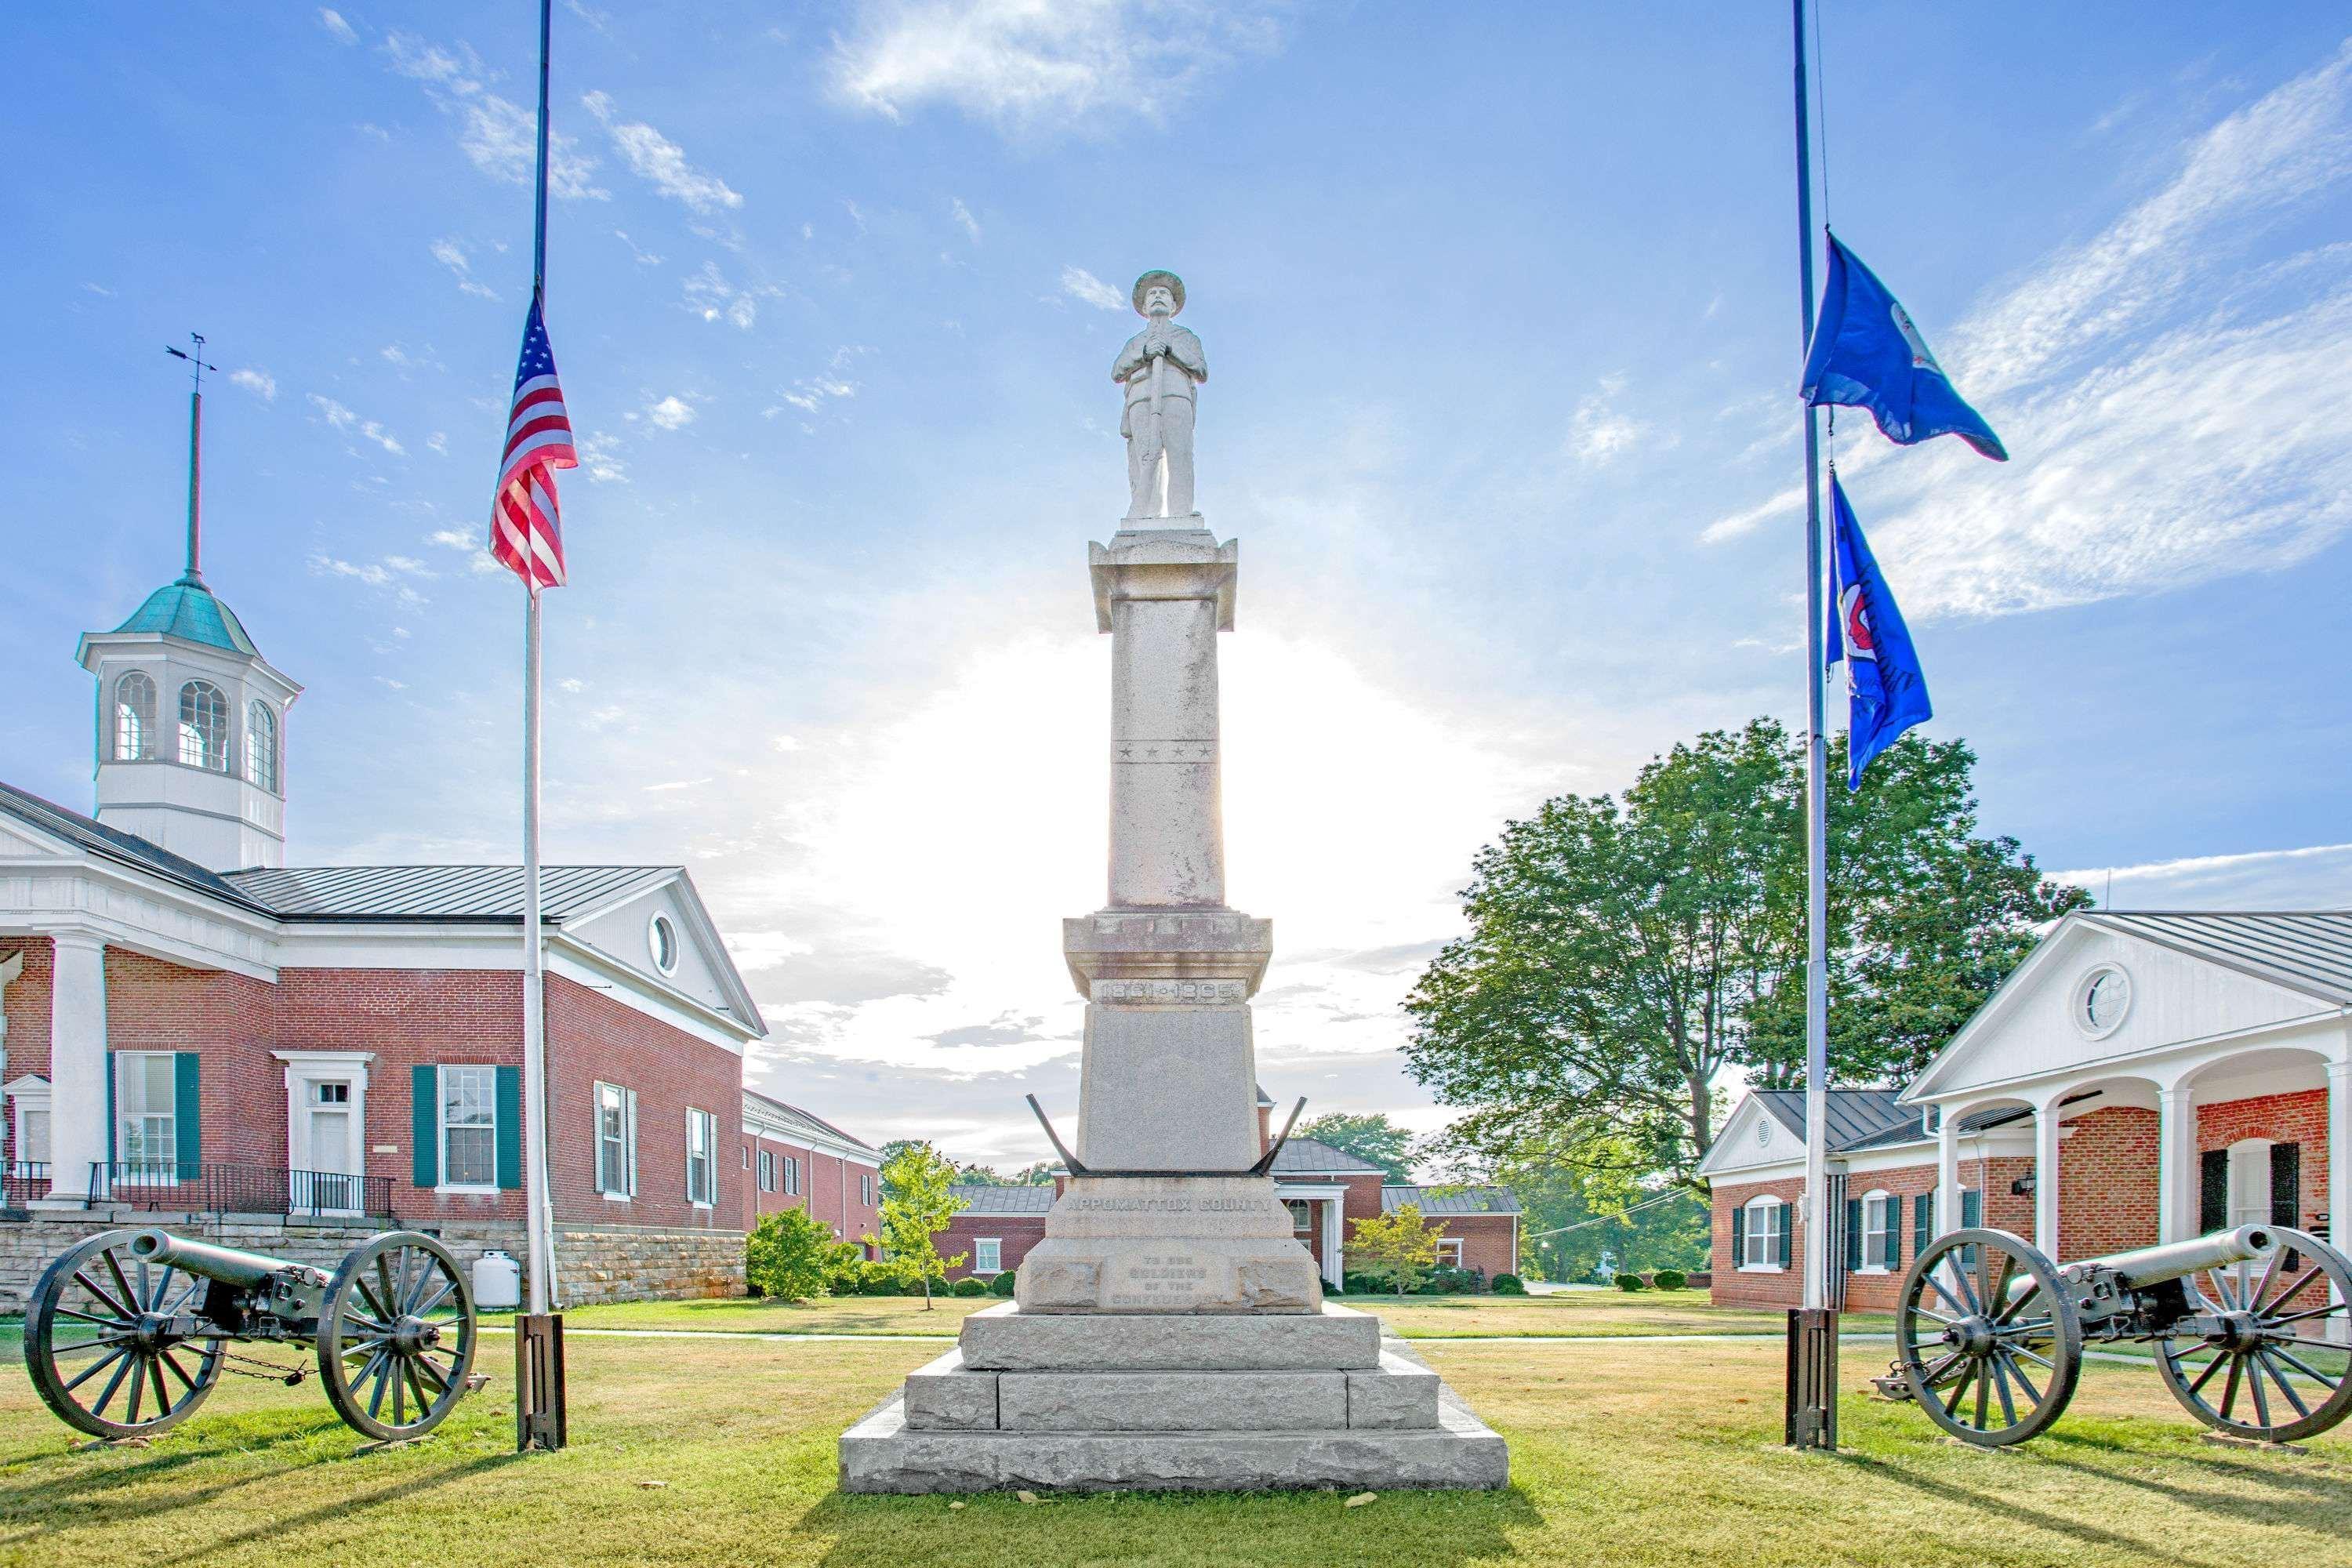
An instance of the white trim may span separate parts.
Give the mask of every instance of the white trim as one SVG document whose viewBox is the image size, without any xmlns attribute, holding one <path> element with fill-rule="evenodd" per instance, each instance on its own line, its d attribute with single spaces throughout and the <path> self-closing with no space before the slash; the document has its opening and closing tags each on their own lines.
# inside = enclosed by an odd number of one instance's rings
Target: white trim
<svg viewBox="0 0 2352 1568">
<path fill-rule="evenodd" d="M 1867 1275 L 1885 1275 L 1895 1271 L 1883 1260 L 1884 1240 L 1900 1223 L 1899 1196 L 1884 1189 L 1874 1188 L 1860 1196 L 1859 1247 L 1861 1262 L 1855 1272 Z M 1880 1205 L 1880 1224 L 1876 1233 L 1881 1238 L 1882 1260 L 1873 1261 L 1871 1208 L 1874 1203 Z"/>
<path fill-rule="evenodd" d="M 1003 1238 L 994 1237 L 975 1237 L 973 1240 L 973 1267 L 968 1271 L 974 1275 L 984 1275 L 992 1278 L 1003 1272 L 1002 1258 Z M 996 1260 L 992 1266 L 983 1266 L 979 1260 L 982 1255 L 980 1249 L 983 1247 L 994 1248 Z"/>
<path fill-rule="evenodd" d="M 682 942 L 677 928 L 666 910 L 656 908 L 649 916 L 646 926 L 648 956 L 657 972 L 665 977 L 675 977 L 682 954 Z M 665 934 L 670 957 L 666 964 L 662 960 Z"/>
<path fill-rule="evenodd" d="M 2075 1027 L 2085 1038 L 2094 1041 L 2104 1040 L 2118 1030 L 2130 1016 L 2137 991 L 2130 973 L 2118 963 L 2109 962 L 2096 964 L 2077 979 L 2070 1002 L 2070 1016 Z M 2090 1016 L 2090 999 L 2095 990 L 2110 978 L 2120 980 L 2123 989 L 2122 1008 L 2109 1023 L 2100 1026 Z"/>
<path fill-rule="evenodd" d="M 320 1171 L 310 1142 L 310 1121 L 308 1085 L 320 1081 L 348 1080 L 352 1091 L 347 1111 L 352 1137 L 351 1160 L 359 1169 L 338 1173 L 351 1176 L 363 1187 L 367 1171 L 368 1145 L 366 1110 L 369 1068 L 376 1054 L 372 1051 L 273 1049 L 270 1055 L 283 1065 L 287 1106 L 287 1151 L 289 1169 Z M 331 1214 L 358 1214 L 357 1208 L 331 1208 L 320 1211 Z"/>
<path fill-rule="evenodd" d="M 1741 1251 L 1735 1262 L 1736 1271 L 1753 1273 L 1785 1273 L 1789 1268 L 1777 1261 L 1780 1249 L 1779 1237 L 1789 1231 L 1795 1210 L 1789 1200 L 1770 1194 L 1758 1194 L 1738 1206 L 1744 1215 L 1741 1230 Z M 1748 1253 L 1759 1233 L 1753 1223 L 1753 1216 L 1761 1212 L 1770 1212 L 1776 1215 L 1776 1224 L 1766 1233 L 1774 1238 L 1772 1245 L 1765 1249 L 1771 1260 L 1763 1263 L 1748 1263 Z"/>
<path fill-rule="evenodd" d="M 497 1076 L 499 1064 L 478 1062 L 435 1062 L 435 1109 L 436 1192 L 455 1194 L 499 1193 L 497 1171 L 499 1133 Z M 488 1073 L 491 1163 L 491 1177 L 487 1184 L 452 1183 L 446 1178 L 450 1168 L 447 1145 L 450 1073 L 461 1071 Z M 460 1125 L 469 1130 L 483 1124 L 467 1123 Z"/>
</svg>

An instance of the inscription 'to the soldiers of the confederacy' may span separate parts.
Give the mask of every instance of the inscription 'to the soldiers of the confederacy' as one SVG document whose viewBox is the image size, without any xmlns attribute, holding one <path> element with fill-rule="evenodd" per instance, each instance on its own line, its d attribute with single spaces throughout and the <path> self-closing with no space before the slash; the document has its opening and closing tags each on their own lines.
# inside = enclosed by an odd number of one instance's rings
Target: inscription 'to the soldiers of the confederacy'
<svg viewBox="0 0 2352 1568">
<path fill-rule="evenodd" d="M 1184 306 L 1184 285 L 1174 273 L 1153 269 L 1139 278 L 1130 295 L 1134 307 L 1150 324 L 1126 342 L 1114 362 L 1113 376 L 1125 391 L 1120 432 L 1126 439 L 1131 496 L 1128 521 L 1190 517 L 1195 510 L 1193 435 L 1197 387 L 1208 378 L 1205 356 L 1199 337 L 1172 321 Z"/>
</svg>

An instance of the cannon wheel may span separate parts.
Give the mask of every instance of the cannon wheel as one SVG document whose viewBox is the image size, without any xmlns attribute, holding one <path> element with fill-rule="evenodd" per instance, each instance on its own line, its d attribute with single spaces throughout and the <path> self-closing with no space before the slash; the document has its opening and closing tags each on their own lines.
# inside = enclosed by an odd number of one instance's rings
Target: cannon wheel
<svg viewBox="0 0 2352 1568">
<path fill-rule="evenodd" d="M 374 1237 L 350 1253 L 335 1273 L 324 1300 L 316 1347 L 319 1369 L 328 1399 L 345 1422 L 365 1435 L 385 1441 L 419 1437 L 439 1425 L 463 1394 L 475 1351 L 476 1312 L 469 1287 L 454 1256 L 433 1237 L 397 1230 Z"/>
<path fill-rule="evenodd" d="M 2183 1406 L 2204 1424 L 2233 1436 L 2273 1442 L 2294 1442 L 2329 1430 L 2352 1412 L 2352 1267 L 2327 1244 L 2302 1231 L 2271 1227 L 2280 1244 L 2255 1263 L 2210 1270 L 2185 1281 L 2196 1308 L 2220 1320 L 2219 1331 L 2202 1336 L 2176 1335 L 2159 1342 L 2158 1366 L 2167 1385 Z"/>
<path fill-rule="evenodd" d="M 1906 1276 L 1896 1321 L 1900 1364 L 1918 1405 L 1939 1427 L 1973 1446 L 2000 1447 L 2023 1442 L 2042 1431 L 2063 1413 L 2076 1389 L 2082 1339 L 2078 1317 L 2049 1259 L 2022 1238 L 2000 1229 L 1972 1228 L 1947 1234 L 1923 1249 Z"/>
<path fill-rule="evenodd" d="M 170 1428 L 194 1410 L 210 1392 L 221 1373 L 225 1332 L 179 1337 L 163 1330 L 163 1320 L 191 1312 L 205 1281 L 168 1268 L 155 1268 L 129 1250 L 135 1229 L 116 1229 L 94 1235 L 57 1258 L 39 1277 L 28 1300 L 23 1353 L 36 1391 L 59 1418 L 82 1433 L 109 1439 L 151 1435 Z"/>
</svg>

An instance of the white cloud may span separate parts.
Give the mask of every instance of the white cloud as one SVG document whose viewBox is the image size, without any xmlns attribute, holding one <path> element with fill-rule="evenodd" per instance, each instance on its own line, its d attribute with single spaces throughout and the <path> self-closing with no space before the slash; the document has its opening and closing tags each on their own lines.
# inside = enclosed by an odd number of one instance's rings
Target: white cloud
<svg viewBox="0 0 2352 1568">
<path fill-rule="evenodd" d="M 434 242 L 429 248 L 431 255 L 451 271 L 462 292 L 494 300 L 499 297 L 496 291 L 472 276 L 469 258 L 463 245 L 456 239 L 446 237 Z"/>
<path fill-rule="evenodd" d="M 647 405 L 645 411 L 647 419 L 664 430 L 677 430 L 692 423 L 698 416 L 698 412 L 691 403 L 673 394 Z"/>
<path fill-rule="evenodd" d="M 1270 53 L 1281 41 L 1273 20 L 1246 7 L 1192 0 L 860 0 L 857 21 L 846 37 L 836 37 L 831 64 L 832 89 L 846 103 L 896 119 L 928 104 L 939 102 L 1011 132 L 1076 127 L 1104 114 L 1155 120 L 1186 98 L 1206 74 L 1241 56 Z"/>
<path fill-rule="evenodd" d="M 740 330 L 749 330 L 757 321 L 757 302 L 751 289 L 738 289 L 730 284 L 715 262 L 706 261 L 700 271 L 681 279 L 685 308 L 707 321 L 726 321 Z"/>
<path fill-rule="evenodd" d="M 310 556 L 309 565 L 314 574 L 349 578 L 370 587 L 388 590 L 401 605 L 421 605 L 430 602 L 403 580 L 409 577 L 430 578 L 436 575 L 420 561 L 402 555 L 387 555 L 375 562 L 355 563 L 320 552 Z"/>
<path fill-rule="evenodd" d="M 638 247 L 627 232 L 615 229 L 614 236 L 628 246 L 635 261 L 641 266 L 659 266 L 665 258 L 659 255 L 649 252 Z"/>
<path fill-rule="evenodd" d="M 428 449 L 437 454 L 446 455 L 447 450 L 447 439 L 445 432 L 434 431 L 427 436 L 425 445 Z"/>
<path fill-rule="evenodd" d="M 623 444 L 619 438 L 601 430 L 581 439 L 576 448 L 582 469 L 593 482 L 626 482 L 625 465 L 616 454 Z"/>
<path fill-rule="evenodd" d="M 334 9 L 321 7 L 317 13 L 320 25 L 336 42 L 347 46 L 358 43 L 357 34 L 349 23 Z"/>
<path fill-rule="evenodd" d="M 395 456 L 404 455 L 404 447 L 378 421 L 362 418 L 340 401 L 313 393 L 306 395 L 326 423 L 338 431 L 358 434 Z"/>
<path fill-rule="evenodd" d="M 698 213 L 708 214 L 721 209 L 741 206 L 743 198 L 718 177 L 695 169 L 688 163 L 682 150 L 646 122 L 618 121 L 610 96 L 600 90 L 587 93 L 581 101 L 604 127 L 631 169 L 662 194 Z"/>
<path fill-rule="evenodd" d="M 1131 302 L 1129 297 L 1085 269 L 1075 266 L 1065 265 L 1059 285 L 1064 293 L 1091 306 L 1108 310 L 1123 310 L 1130 308 Z"/>
<path fill-rule="evenodd" d="M 2111 868 L 2085 868 L 2048 872 L 2053 879 L 2080 887 L 2093 894 L 2100 906 L 2124 910 L 2213 909 L 2301 910 L 2352 908 L 2352 844 L 2333 844 L 2284 849 L 2215 854 Z"/>
<path fill-rule="evenodd" d="M 437 110 L 457 122 L 458 144 L 479 171 L 499 182 L 529 187 L 535 182 L 536 114 L 488 89 L 497 75 L 465 44 L 450 48 L 397 31 L 387 37 L 383 48 L 394 73 L 416 81 Z M 549 191 L 560 199 L 609 199 L 610 193 L 592 184 L 596 161 L 579 153 L 575 138 L 552 131 L 550 139 Z"/>
<path fill-rule="evenodd" d="M 245 367 L 229 373 L 228 379 L 231 383 L 255 394 L 267 401 L 274 401 L 278 389 L 274 377 L 266 371 L 253 367 Z"/>
<path fill-rule="evenodd" d="M 1626 384 L 1621 375 L 1603 379 L 1600 390 L 1581 399 L 1572 416 L 1568 439 L 1569 451 L 1587 467 L 1603 467 L 1633 447 L 1645 432 L 1647 426 L 1614 410 L 1612 404 Z"/>
<path fill-rule="evenodd" d="M 950 216 L 965 231 L 970 240 L 977 246 L 982 237 L 982 226 L 961 198 L 951 198 Z"/>
</svg>

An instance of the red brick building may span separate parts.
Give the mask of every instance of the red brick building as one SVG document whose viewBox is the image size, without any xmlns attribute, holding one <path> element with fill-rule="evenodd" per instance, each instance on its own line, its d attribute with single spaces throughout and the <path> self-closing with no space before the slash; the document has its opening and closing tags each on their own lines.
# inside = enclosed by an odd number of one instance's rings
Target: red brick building
<svg viewBox="0 0 2352 1568">
<path fill-rule="evenodd" d="M 805 1110 L 763 1094 L 745 1090 L 742 1110 L 743 1229 L 750 1230 L 763 1215 L 800 1206 L 831 1227 L 838 1239 L 858 1242 L 877 1233 L 880 1152 Z"/>
<path fill-rule="evenodd" d="M 0 784 L 0 1137 L 7 1170 L 5 1214 L 30 1229 L 0 1249 L 0 1303 L 20 1302 L 32 1265 L 81 1230 L 162 1213 L 194 1225 L 271 1215 L 296 1251 L 303 1237 L 398 1223 L 444 1235 L 464 1261 L 494 1246 L 522 1258 L 521 872 L 513 866 L 284 867 L 285 715 L 301 689 L 275 670 L 192 564 L 120 627 L 83 637 L 79 658 L 99 681 L 94 817 Z M 743 1056 L 766 1027 L 688 874 L 678 866 L 555 866 L 543 871 L 550 1175 L 561 1301 L 740 1291 L 744 1224 L 762 1201 L 746 1119 Z M 802 1112 L 791 1112 L 808 1194 L 847 1230 L 871 1219 L 870 1187 L 848 1169 L 872 1151 Z"/>
<path fill-rule="evenodd" d="M 1985 1225 L 2021 1234 L 2062 1263 L 2257 1221 L 2327 1235 L 2335 1194 L 2352 1178 L 2352 913 L 2088 913 L 2066 916 L 1916 1080 L 1904 1089 L 1832 1089 L 1829 1100 L 1831 1240 L 1847 1307 L 1887 1310 L 1924 1243 L 1958 1226 Z M 1739 1102 L 1700 1168 L 1714 1190 L 1713 1299 L 1719 1304 L 1797 1306 L 1802 1294 L 1805 1109 L 1802 1092 L 1756 1092 Z"/>
<path fill-rule="evenodd" d="M 1501 1188 L 1435 1188 L 1389 1183 L 1381 1167 L 1311 1139 L 1294 1136 L 1284 1144 L 1273 1165 L 1277 1195 L 1290 1208 L 1297 1238 L 1315 1258 L 1328 1285 L 1337 1289 L 1342 1279 L 1345 1247 L 1355 1222 L 1417 1203 L 1425 1219 L 1436 1221 L 1440 1263 L 1475 1269 L 1485 1279 L 1517 1270 L 1520 1211 L 1511 1194 Z M 934 1240 L 942 1257 L 965 1256 L 964 1263 L 948 1271 L 951 1279 L 971 1273 L 985 1278 L 1016 1268 L 1044 1233 L 1045 1218 L 1066 1179 L 1058 1176 L 1053 1186 L 958 1185 L 953 1191 L 967 1205 Z M 1260 1152 L 1271 1143 L 1270 1100 L 1260 1091 Z"/>
</svg>

